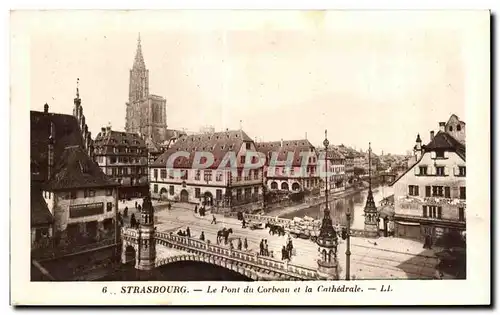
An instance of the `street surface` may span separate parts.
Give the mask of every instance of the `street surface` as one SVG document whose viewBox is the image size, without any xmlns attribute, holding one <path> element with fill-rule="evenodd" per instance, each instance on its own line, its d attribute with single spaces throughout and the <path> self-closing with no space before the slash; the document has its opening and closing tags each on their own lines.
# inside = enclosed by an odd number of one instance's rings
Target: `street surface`
<svg viewBox="0 0 500 315">
<path fill-rule="evenodd" d="M 350 269 L 351 279 L 432 279 L 435 273 L 434 267 L 437 263 L 437 259 L 434 255 L 434 250 L 424 250 L 419 242 L 391 237 L 375 239 L 367 239 L 354 236 L 351 240 L 351 265 Z M 154 202 L 156 221 L 155 225 L 158 231 L 175 233 L 180 229 L 184 230 L 189 226 L 192 237 L 198 238 L 201 232 L 205 233 L 205 238 L 215 244 L 217 231 L 225 227 L 232 228 L 233 232 L 229 237 L 236 249 L 239 238 L 248 240 L 248 252 L 259 252 L 259 244 L 262 239 L 268 239 L 269 251 L 273 252 L 275 258 L 281 259 L 281 248 L 286 244 L 286 237 L 269 234 L 268 230 L 251 230 L 247 227 L 242 229 L 241 222 L 233 218 L 225 218 L 221 215 L 216 214 L 217 224 L 211 224 L 213 214 L 209 213 L 203 218 L 194 213 L 194 206 L 187 204 L 172 204 L 172 210 L 167 210 L 165 203 Z M 296 255 L 292 257 L 291 262 L 293 264 L 311 268 L 317 268 L 318 246 L 310 240 L 298 239 L 293 238 L 293 244 L 296 249 Z M 346 242 L 339 238 L 338 254 L 340 278 L 345 279 L 346 255 Z M 120 204 L 120 212 L 126 205 L 129 209 L 129 218 L 131 213 L 136 213 L 136 218 L 140 218 L 134 206 L 134 201 L 124 204 Z M 168 251 L 157 248 L 158 259 L 164 255 L 172 256 Z M 129 222 L 127 217 L 124 222 Z"/>
</svg>

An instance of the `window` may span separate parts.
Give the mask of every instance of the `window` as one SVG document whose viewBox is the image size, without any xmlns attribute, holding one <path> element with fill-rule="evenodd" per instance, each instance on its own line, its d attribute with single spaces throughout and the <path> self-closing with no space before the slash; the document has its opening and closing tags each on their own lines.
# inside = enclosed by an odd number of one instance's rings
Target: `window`
<svg viewBox="0 0 500 315">
<path fill-rule="evenodd" d="M 450 187 L 446 187 L 444 188 L 445 190 L 444 189 L 445 194 L 445 198 L 451 198 L 450 195 Z"/>
<path fill-rule="evenodd" d="M 76 199 L 77 197 L 77 191 L 71 191 L 70 194 L 70 198 L 72 199 Z"/>
<path fill-rule="evenodd" d="M 204 180 L 207 182 L 212 181 L 212 171 L 210 170 L 205 170 L 204 173 Z"/>
<path fill-rule="evenodd" d="M 294 169 L 292 166 L 290 169 L 290 175 L 294 175 Z"/>
<path fill-rule="evenodd" d="M 216 192 L 216 200 L 222 200 L 222 191 L 221 189 L 217 189 Z"/>
<path fill-rule="evenodd" d="M 240 160 L 241 164 L 244 164 L 245 162 L 245 157 L 243 154 L 241 157 L 240 155 Z"/>
<path fill-rule="evenodd" d="M 254 173 L 254 179 L 258 179 L 259 177 L 259 170 L 255 170 Z"/>
<path fill-rule="evenodd" d="M 426 186 L 425 189 L 425 195 L 426 197 L 430 197 L 431 195 L 431 186 Z"/>
<path fill-rule="evenodd" d="M 95 190 L 91 189 L 88 189 L 84 190 L 84 195 L 85 199 L 87 197 L 95 197 Z"/>
<path fill-rule="evenodd" d="M 419 167 L 420 173 L 418 174 L 423 175 L 427 175 L 427 166 L 421 166 Z"/>
<path fill-rule="evenodd" d="M 445 174 L 444 167 L 442 166 L 437 166 L 436 169 L 436 176 L 444 176 Z"/>
<path fill-rule="evenodd" d="M 196 181 L 200 180 L 201 172 L 200 170 L 196 170 L 195 173 L 195 180 L 198 180 Z"/>
<path fill-rule="evenodd" d="M 442 158 L 446 157 L 444 155 L 444 151 L 440 150 L 437 150 L 436 153 L 436 158 Z"/>
<path fill-rule="evenodd" d="M 247 142 L 246 145 L 246 149 L 249 150 L 251 149 L 251 144 Z"/>
<path fill-rule="evenodd" d="M 156 184 L 154 184 L 153 189 L 154 193 L 158 193 L 158 185 Z"/>
<path fill-rule="evenodd" d="M 174 179 L 174 170 L 170 169 L 168 172 L 169 176 L 169 179 Z"/>
<path fill-rule="evenodd" d="M 160 175 L 161 179 L 166 179 L 167 175 L 167 173 L 166 169 L 162 169 L 161 171 L 160 169 Z"/>
<path fill-rule="evenodd" d="M 200 198 L 201 193 L 200 188 L 195 188 L 195 198 Z"/>
<path fill-rule="evenodd" d="M 170 195 L 174 195 L 174 187 L 175 186 L 171 185 L 169 187 L 169 193 Z"/>
<path fill-rule="evenodd" d="M 444 192 L 443 186 L 432 186 L 432 196 L 435 197 L 442 197 L 444 196 L 443 192 Z"/>
<path fill-rule="evenodd" d="M 238 198 L 236 198 L 238 201 L 242 199 L 242 191 L 241 189 L 237 189 L 237 195 L 236 197 Z"/>
<path fill-rule="evenodd" d="M 106 208 L 107 212 L 113 211 L 112 210 L 112 202 L 107 202 L 107 204 Z"/>
<path fill-rule="evenodd" d="M 188 172 L 189 171 L 185 170 L 180 171 L 182 172 L 181 179 L 186 180 L 188 179 Z"/>
<path fill-rule="evenodd" d="M 409 195 L 412 196 L 419 196 L 419 186 L 415 185 L 410 185 L 408 186 L 409 188 Z"/>
<path fill-rule="evenodd" d="M 423 211 L 423 214 L 422 215 L 424 218 L 427 217 L 427 206 L 423 205 L 422 207 Z"/>
<path fill-rule="evenodd" d="M 464 208 L 460 207 L 462 208 L 458 208 L 458 211 L 459 221 L 465 221 L 465 215 Z"/>
<path fill-rule="evenodd" d="M 112 189 L 106 189 L 106 196 L 111 196 L 112 194 Z"/>
<path fill-rule="evenodd" d="M 457 125 L 456 128 L 457 131 L 461 131 L 461 126 L 459 125 Z"/>
<path fill-rule="evenodd" d="M 428 214 L 427 216 L 431 218 L 436 218 L 441 219 L 442 215 L 442 207 L 440 206 L 422 206 L 425 208 L 423 209 L 427 208 L 428 212 Z M 427 210 L 423 210 L 425 211 Z"/>
<path fill-rule="evenodd" d="M 466 167 L 464 166 L 459 166 L 459 176 L 464 176 L 465 178 L 466 174 Z"/>
<path fill-rule="evenodd" d="M 154 169 L 154 176 L 156 180 L 158 176 L 158 169 Z"/>
<path fill-rule="evenodd" d="M 223 175 L 224 174 L 220 171 L 219 170 L 216 174 L 216 181 L 220 181 L 218 182 L 222 181 Z"/>
<path fill-rule="evenodd" d="M 258 195 L 259 193 L 259 187 L 254 187 L 254 194 Z"/>
<path fill-rule="evenodd" d="M 466 187 L 460 187 L 460 199 L 464 199 L 465 201 L 466 197 Z"/>
<path fill-rule="evenodd" d="M 450 132 L 453 131 L 453 126 L 449 126 L 449 130 Z"/>
</svg>

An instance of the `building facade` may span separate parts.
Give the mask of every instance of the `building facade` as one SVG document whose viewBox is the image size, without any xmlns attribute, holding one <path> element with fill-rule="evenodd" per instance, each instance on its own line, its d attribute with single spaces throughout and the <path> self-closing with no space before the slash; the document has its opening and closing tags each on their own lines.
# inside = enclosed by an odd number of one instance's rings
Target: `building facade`
<svg viewBox="0 0 500 315">
<path fill-rule="evenodd" d="M 266 187 L 271 190 L 279 190 L 295 192 L 318 189 L 321 185 L 318 156 L 315 147 L 306 139 L 302 140 L 292 140 L 269 142 L 260 142 L 256 144 L 256 149 L 267 159 L 264 168 L 264 178 Z"/>
<path fill-rule="evenodd" d="M 260 204 L 262 200 L 263 186 L 262 188 L 263 174 L 262 166 L 246 170 L 244 166 L 250 163 L 257 164 L 258 154 L 255 149 L 255 144 L 242 130 L 185 136 L 180 138 L 150 166 L 150 190 L 153 197 L 166 199 L 174 201 L 200 204 L 204 204 L 208 207 L 231 208 L 251 204 Z M 195 159 L 205 166 L 195 166 Z M 184 157 L 178 156 L 184 153 Z"/>
<path fill-rule="evenodd" d="M 416 160 L 410 168 L 391 184 L 394 188 L 395 208 L 395 236 L 424 240 L 427 235 L 436 240 L 449 232 L 460 232 L 465 231 L 466 223 L 466 164 L 465 145 L 453 137 L 453 133 L 446 129 L 446 125 L 443 121 L 439 126 L 439 130 L 436 135 L 432 130 L 430 134 L 430 141 L 427 145 L 423 145 L 420 136 L 417 137 L 415 148 L 415 156 Z"/>
<path fill-rule="evenodd" d="M 138 133 L 152 138 L 155 143 L 163 143 L 167 138 L 166 101 L 166 99 L 160 96 L 150 94 L 149 89 L 149 71 L 146 67 L 143 56 L 140 37 L 139 36 L 136 54 L 132 69 L 130 70 L 129 89 L 129 100 L 126 104 L 126 120 L 125 131 L 131 133 Z"/>
<path fill-rule="evenodd" d="M 144 140 L 136 133 L 131 133 L 111 130 L 110 126 L 101 128 L 101 132 L 97 135 L 94 141 L 94 158 L 97 163 L 103 172 L 119 184 L 119 198 L 123 199 L 143 197 L 147 195 L 149 190 L 148 177 L 148 151 Z"/>
<path fill-rule="evenodd" d="M 32 202 L 32 257 L 37 257 L 55 253 L 76 253 L 92 245 L 96 248 L 100 246 L 107 246 L 118 243 L 117 202 L 117 184 L 106 176 L 88 154 L 81 128 L 76 117 L 68 115 L 49 113 L 47 104 L 43 112 L 31 111 L 31 170 Z M 88 130 L 85 124 L 83 130 Z"/>
<path fill-rule="evenodd" d="M 345 190 L 346 181 L 345 164 L 345 158 L 336 148 L 328 149 L 327 157 L 327 161 L 326 166 L 326 171 L 330 174 L 328 180 L 328 188 L 331 193 L 339 192 Z M 321 178 L 324 183 L 325 179 L 327 173 L 325 171 Z M 324 150 L 320 150 L 320 159 L 323 159 Z"/>
</svg>

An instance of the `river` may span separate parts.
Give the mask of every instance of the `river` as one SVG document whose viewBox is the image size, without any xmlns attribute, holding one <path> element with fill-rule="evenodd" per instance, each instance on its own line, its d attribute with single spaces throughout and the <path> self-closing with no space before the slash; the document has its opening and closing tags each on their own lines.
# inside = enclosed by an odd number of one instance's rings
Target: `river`
<svg viewBox="0 0 500 315">
<path fill-rule="evenodd" d="M 354 193 L 348 196 L 339 198 L 329 202 L 330 208 L 330 213 L 334 224 L 338 223 L 342 225 L 346 225 L 346 217 L 345 215 L 347 208 L 354 209 L 351 216 L 351 228 L 356 229 L 364 229 L 364 209 L 368 193 L 368 189 Z M 319 206 L 315 206 L 282 215 L 281 217 L 292 219 L 295 217 L 299 217 L 308 216 L 317 219 L 321 219 L 323 216 L 324 205 Z M 375 203 L 378 207 L 381 200 L 393 194 L 393 188 L 386 185 L 380 185 L 372 188 L 373 195 Z"/>
</svg>

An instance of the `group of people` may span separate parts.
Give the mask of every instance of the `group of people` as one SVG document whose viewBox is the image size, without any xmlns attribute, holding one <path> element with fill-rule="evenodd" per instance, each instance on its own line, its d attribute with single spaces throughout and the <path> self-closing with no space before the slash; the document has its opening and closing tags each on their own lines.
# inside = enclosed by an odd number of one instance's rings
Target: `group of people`
<svg viewBox="0 0 500 315">
<path fill-rule="evenodd" d="M 248 248 L 248 242 L 246 236 L 243 242 L 242 242 L 241 238 L 238 238 L 237 249 L 240 250 L 244 249 L 247 250 Z M 232 240 L 230 243 L 230 248 L 234 250 Z"/>
<path fill-rule="evenodd" d="M 269 251 L 267 239 L 262 239 L 259 246 L 260 248 L 260 255 L 265 256 L 270 256 L 270 252 Z"/>
<path fill-rule="evenodd" d="M 204 217 L 206 214 L 206 210 L 204 206 L 201 206 L 198 210 L 198 205 L 195 205 L 194 213 L 197 214 L 198 214 L 202 217 Z"/>
<path fill-rule="evenodd" d="M 293 245 L 292 240 L 289 236 L 287 240 L 287 244 L 282 247 L 282 260 L 291 260 L 291 258 L 293 254 Z"/>
<path fill-rule="evenodd" d="M 177 235 L 182 236 L 192 237 L 191 236 L 191 232 L 188 226 L 185 231 L 181 230 L 178 231 Z"/>
</svg>

